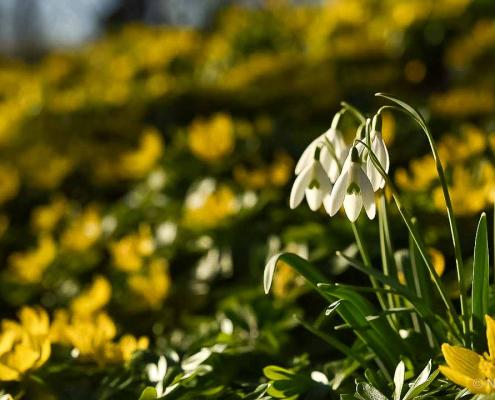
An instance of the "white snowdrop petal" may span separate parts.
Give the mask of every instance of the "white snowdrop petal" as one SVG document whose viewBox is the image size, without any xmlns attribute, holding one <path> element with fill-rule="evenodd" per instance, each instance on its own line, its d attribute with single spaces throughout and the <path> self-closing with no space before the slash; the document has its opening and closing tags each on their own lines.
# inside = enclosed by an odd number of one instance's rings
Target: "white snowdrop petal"
<svg viewBox="0 0 495 400">
<path fill-rule="evenodd" d="M 348 177 L 348 170 L 344 168 L 344 170 L 336 181 L 334 186 L 329 196 L 327 195 L 324 200 L 324 206 L 326 211 L 330 216 L 334 216 L 343 204 L 344 198 L 346 194 Z"/>
<path fill-rule="evenodd" d="M 368 176 L 369 180 L 371 183 L 373 191 L 376 191 L 383 187 L 385 182 L 382 176 L 371 160 L 371 158 L 368 158 L 366 165 L 366 175 Z"/>
<path fill-rule="evenodd" d="M 317 211 L 321 206 L 323 199 L 323 195 L 322 191 L 315 187 L 316 188 L 306 188 L 305 193 L 306 197 L 309 207 L 312 211 Z"/>
<path fill-rule="evenodd" d="M 373 188 L 368 178 L 364 172 L 360 171 L 359 178 L 359 184 L 361 191 L 363 204 L 366 212 L 369 218 L 372 219 L 376 216 L 376 208 Z"/>
<path fill-rule="evenodd" d="M 322 166 L 325 171 L 329 171 L 332 166 L 335 162 L 331 154 L 326 145 L 324 145 L 321 149 L 320 153 L 320 157 L 319 160 Z"/>
<path fill-rule="evenodd" d="M 298 175 L 310 164 L 314 157 L 314 153 L 316 149 L 322 138 L 321 134 L 320 136 L 313 140 L 306 148 L 299 159 L 296 165 L 295 170 L 296 175 Z"/>
<path fill-rule="evenodd" d="M 360 194 L 352 193 L 354 194 L 347 194 L 344 199 L 344 208 L 347 216 L 351 222 L 355 222 L 359 216 L 362 208 L 363 204 L 362 198 Z"/>
<path fill-rule="evenodd" d="M 296 208 L 300 204 L 304 197 L 305 189 L 308 185 L 310 181 L 312 173 L 312 165 L 310 164 L 299 174 L 294 182 L 293 186 L 291 191 L 289 204 L 291 209 Z"/>
<path fill-rule="evenodd" d="M 330 127 L 327 131 L 324 132 L 322 136 L 325 136 L 329 141 L 333 143 L 338 137 L 339 133 L 335 128 Z"/>
</svg>

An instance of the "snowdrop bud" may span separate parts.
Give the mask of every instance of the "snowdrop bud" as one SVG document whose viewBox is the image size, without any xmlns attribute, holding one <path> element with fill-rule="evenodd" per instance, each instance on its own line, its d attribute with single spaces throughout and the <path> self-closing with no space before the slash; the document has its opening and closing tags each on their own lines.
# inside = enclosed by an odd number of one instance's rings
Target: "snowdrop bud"
<svg viewBox="0 0 495 400">
<path fill-rule="evenodd" d="M 386 173 L 388 173 L 389 167 L 389 155 L 380 131 L 375 130 L 371 132 L 371 149 L 374 154 L 378 160 L 381 166 Z M 374 191 L 381 189 L 385 186 L 385 180 L 380 172 L 373 163 L 371 157 L 368 157 L 367 164 L 367 174 L 371 182 Z"/>
</svg>

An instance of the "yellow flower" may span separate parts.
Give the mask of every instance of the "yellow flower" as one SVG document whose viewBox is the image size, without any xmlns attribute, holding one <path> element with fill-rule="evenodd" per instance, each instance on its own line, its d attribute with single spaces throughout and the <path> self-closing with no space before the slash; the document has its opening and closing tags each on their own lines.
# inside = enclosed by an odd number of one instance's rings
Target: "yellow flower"
<svg viewBox="0 0 495 400">
<path fill-rule="evenodd" d="M 61 243 L 63 247 L 69 250 L 79 252 L 85 251 L 93 245 L 100 237 L 102 231 L 100 214 L 98 210 L 95 206 L 90 206 L 84 210 L 84 212 L 73 220 L 69 227 L 64 231 L 61 237 Z"/>
<path fill-rule="evenodd" d="M 482 356 L 468 349 L 458 346 L 453 346 L 446 344 L 442 344 L 442 352 L 447 364 L 439 367 L 440 371 L 449 379 L 455 383 L 466 388 L 473 394 L 486 394 L 495 393 L 495 320 L 487 315 L 485 317 L 487 327 L 486 332 L 489 352 Z"/>
<path fill-rule="evenodd" d="M 137 272 L 143 267 L 143 258 L 151 255 L 155 249 L 155 245 L 150 226 L 144 224 L 139 227 L 139 231 L 135 234 L 128 235 L 116 242 L 110 245 L 110 249 L 115 266 L 120 269 L 127 272 Z"/>
<path fill-rule="evenodd" d="M 51 232 L 56 226 L 61 219 L 67 211 L 67 200 L 61 196 L 56 196 L 49 204 L 37 207 L 33 211 L 31 217 L 31 224 L 35 230 L 40 231 Z"/>
<path fill-rule="evenodd" d="M 19 322 L 8 320 L 3 320 L 0 335 L 0 381 L 7 381 L 20 380 L 22 376 L 30 370 L 34 370 L 42 366 L 49 358 L 51 351 L 51 347 L 49 335 L 49 321 L 47 313 L 42 308 L 37 308 L 23 307 L 19 313 Z"/>
<path fill-rule="evenodd" d="M 19 189 L 20 183 L 19 175 L 16 169 L 12 167 L 7 165 L 1 164 L 0 167 L 0 204 L 2 204 L 9 200 L 13 198 L 17 195 Z"/>
<path fill-rule="evenodd" d="M 97 276 L 90 287 L 78 295 L 71 303 L 71 309 L 75 315 L 87 316 L 95 313 L 107 305 L 110 300 L 112 292 L 112 288 L 107 279 L 102 276 Z"/>
<path fill-rule="evenodd" d="M 239 165 L 234 168 L 234 178 L 245 187 L 251 189 L 261 189 L 268 186 L 282 186 L 286 184 L 292 174 L 293 162 L 292 158 L 286 152 L 277 152 L 275 155 L 275 160 L 271 165 L 264 167 L 249 170 L 243 166 Z"/>
<path fill-rule="evenodd" d="M 159 308 L 170 290 L 170 278 L 168 272 L 168 264 L 166 260 L 162 259 L 155 259 L 150 262 L 148 273 L 146 275 L 138 274 L 133 275 L 128 278 L 128 284 L 131 290 L 137 295 L 151 308 Z"/>
<path fill-rule="evenodd" d="M 140 139 L 139 147 L 135 150 L 123 154 L 120 158 L 119 163 L 120 173 L 123 178 L 136 179 L 142 178 L 152 169 L 163 154 L 163 140 L 161 134 L 156 128 L 148 127 L 143 132 Z"/>
<path fill-rule="evenodd" d="M 212 228 L 218 225 L 230 216 L 236 213 L 238 209 L 238 203 L 234 193 L 228 186 L 220 186 L 216 189 L 214 184 L 207 188 L 203 188 L 201 183 L 199 188 L 189 196 L 186 200 L 184 216 L 184 224 L 190 227 L 197 228 Z"/>
<path fill-rule="evenodd" d="M 53 342 L 59 343 L 72 346 L 76 351 L 79 358 L 85 361 L 95 361 L 100 367 L 109 364 L 123 363 L 129 361 L 134 351 L 148 348 L 149 340 L 145 337 L 136 338 L 131 335 L 123 335 L 119 341 L 113 341 L 118 332 L 115 324 L 109 316 L 103 312 L 91 316 L 74 315 L 70 316 L 65 310 L 59 310 L 55 315 L 55 319 L 52 325 L 51 335 Z"/>
<path fill-rule="evenodd" d="M 214 162 L 219 160 L 232 153 L 235 144 L 234 135 L 234 124 L 229 114 L 219 113 L 212 116 L 209 120 L 199 119 L 194 120 L 189 129 L 188 136 L 188 140 L 189 148 L 196 157 L 208 162 Z"/>
<path fill-rule="evenodd" d="M 35 249 L 20 253 L 14 253 L 9 258 L 9 267 L 15 277 L 24 283 L 38 283 L 41 279 L 43 274 L 46 269 L 52 262 L 55 258 L 56 254 L 56 246 L 54 241 L 51 236 L 43 235 L 38 238 L 38 245 Z"/>
</svg>

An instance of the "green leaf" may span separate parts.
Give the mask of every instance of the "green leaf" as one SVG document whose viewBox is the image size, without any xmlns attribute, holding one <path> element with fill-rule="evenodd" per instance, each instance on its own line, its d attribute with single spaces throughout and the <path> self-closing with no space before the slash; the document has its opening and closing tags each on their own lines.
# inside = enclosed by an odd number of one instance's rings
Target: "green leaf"
<svg viewBox="0 0 495 400">
<path fill-rule="evenodd" d="M 139 398 L 139 400 L 156 400 L 157 398 L 157 393 L 155 388 L 153 387 L 146 387 L 141 394 Z"/>
<path fill-rule="evenodd" d="M 357 384 L 356 389 L 356 394 L 360 400 L 387 400 L 386 396 L 384 395 L 378 390 L 369 384 L 364 382 L 361 382 Z"/>
<path fill-rule="evenodd" d="M 319 290 L 317 284 L 326 280 L 325 278 L 314 266 L 304 259 L 297 255 L 292 253 L 278 253 L 271 257 L 264 269 L 264 277 L 263 281 L 265 293 L 269 293 L 277 264 L 280 260 L 284 262 L 295 270 L 305 278 L 308 283 L 328 300 L 328 297 Z"/>
<path fill-rule="evenodd" d="M 291 371 L 278 366 L 272 365 L 264 368 L 263 371 L 265 377 L 273 381 L 285 379 L 290 379 L 294 377 L 296 375 Z"/>
<path fill-rule="evenodd" d="M 475 349 L 482 350 L 485 348 L 484 330 L 484 317 L 488 312 L 489 286 L 489 258 L 488 239 L 486 213 L 482 213 L 477 230 L 475 241 L 473 269 L 472 296 L 472 322 L 473 344 Z"/>
<path fill-rule="evenodd" d="M 406 103 L 388 94 L 380 93 L 376 93 L 375 96 L 384 98 L 389 100 L 393 102 L 398 105 L 408 113 L 421 125 L 425 125 L 425 122 L 422 116 L 412 107 Z"/>
<path fill-rule="evenodd" d="M 432 364 L 431 359 L 426 366 L 413 383 L 408 391 L 402 400 L 412 400 L 428 387 L 434 380 L 438 374 L 440 370 L 436 370 L 433 374 L 430 375 Z"/>
</svg>

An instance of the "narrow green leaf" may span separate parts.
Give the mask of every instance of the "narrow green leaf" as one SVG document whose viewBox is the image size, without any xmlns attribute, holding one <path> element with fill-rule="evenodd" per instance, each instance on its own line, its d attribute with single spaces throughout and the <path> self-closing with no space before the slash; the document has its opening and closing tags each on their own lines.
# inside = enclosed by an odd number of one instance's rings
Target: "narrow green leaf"
<svg viewBox="0 0 495 400">
<path fill-rule="evenodd" d="M 397 268 L 395 261 L 390 234 L 385 196 L 381 195 L 379 199 L 377 208 L 379 220 L 379 227 L 380 249 L 382 262 L 382 266 L 384 275 L 396 277 L 397 275 Z M 394 307 L 398 306 L 398 299 L 391 294 L 387 295 L 389 307 Z"/>
<path fill-rule="evenodd" d="M 284 262 L 295 270 L 305 278 L 308 283 L 314 287 L 321 295 L 321 292 L 318 288 L 317 284 L 326 280 L 324 276 L 310 263 L 306 260 L 295 254 L 291 253 L 278 253 L 271 257 L 264 269 L 264 281 L 263 279 L 265 293 L 269 293 L 273 279 L 277 264 L 280 260 Z M 324 295 L 324 297 L 328 299 L 328 297 Z"/>
<path fill-rule="evenodd" d="M 363 400 L 387 400 L 386 396 L 369 384 L 365 382 L 361 382 L 357 384 L 356 389 L 356 394 L 360 397 L 357 397 Z"/>
<path fill-rule="evenodd" d="M 139 398 L 139 400 L 156 400 L 157 398 L 157 393 L 155 388 L 153 387 L 148 387 L 144 389 Z"/>
<path fill-rule="evenodd" d="M 408 113 L 421 125 L 425 125 L 425 123 L 423 117 L 412 107 L 406 103 L 388 94 L 380 93 L 376 93 L 375 96 L 384 98 L 389 100 L 393 102 L 398 105 Z"/>
<path fill-rule="evenodd" d="M 473 270 L 472 295 L 472 316 L 471 325 L 473 337 L 473 343 L 474 349 L 481 350 L 485 347 L 484 330 L 484 317 L 488 310 L 489 288 L 489 258 L 488 239 L 486 213 L 482 213 L 478 226 L 475 240 Z"/>
<path fill-rule="evenodd" d="M 277 381 L 275 380 L 290 379 L 292 378 L 296 375 L 291 371 L 278 366 L 272 365 L 264 367 L 263 369 L 263 373 L 267 379 Z"/>
</svg>

